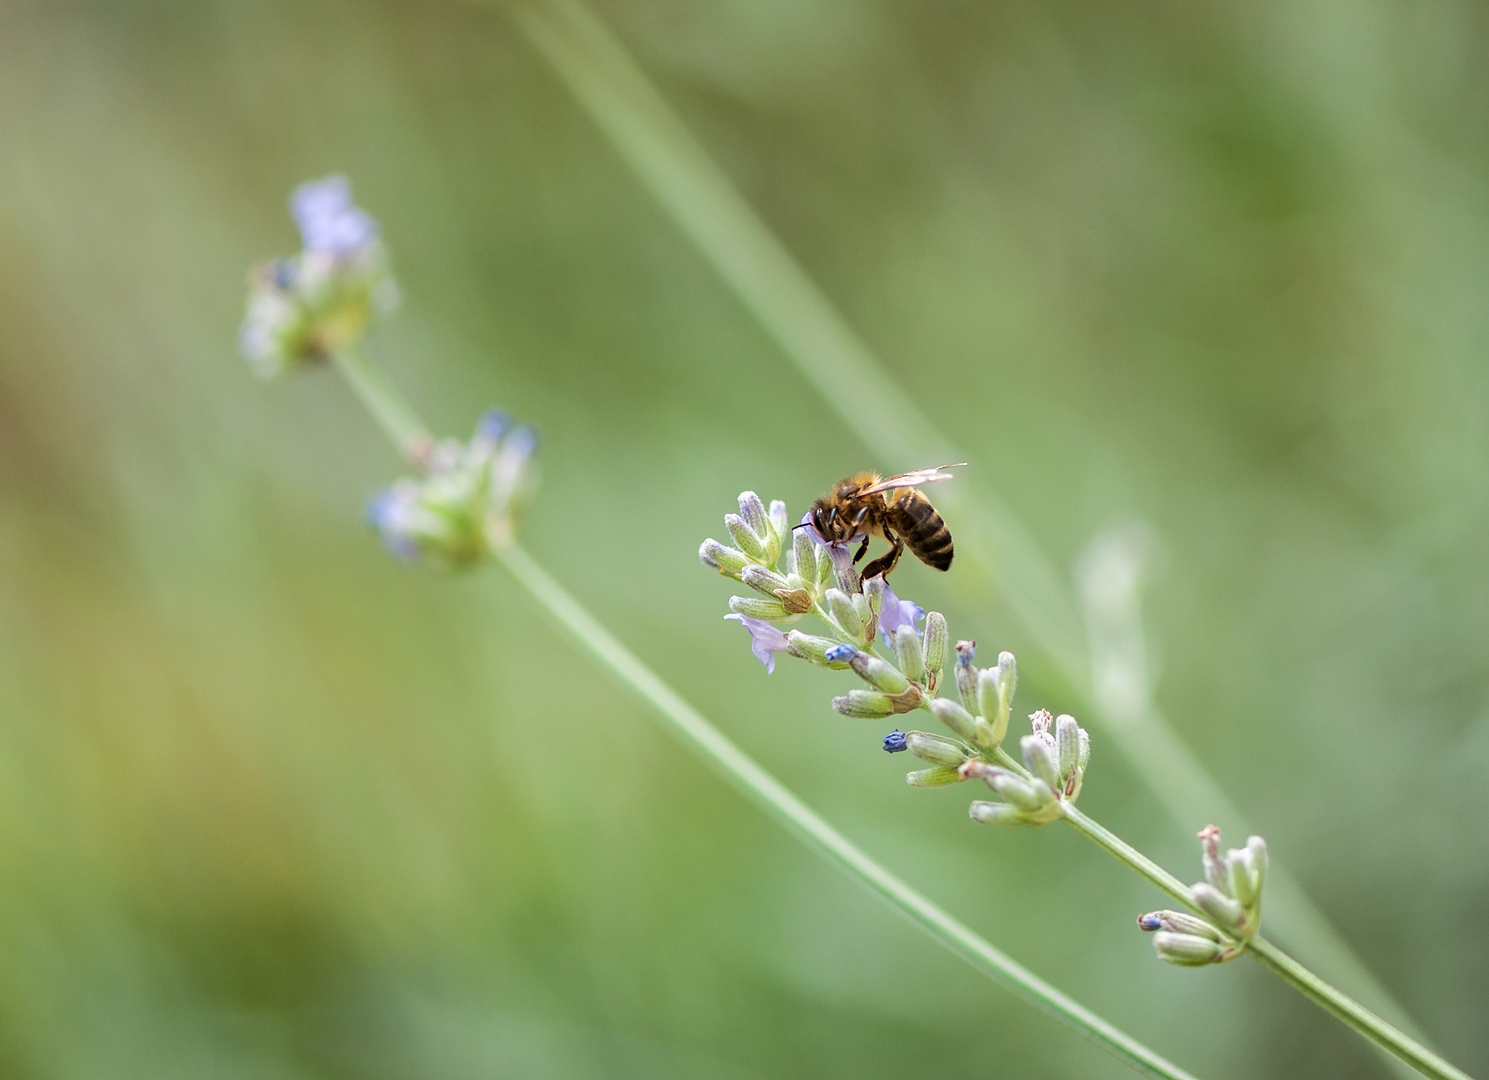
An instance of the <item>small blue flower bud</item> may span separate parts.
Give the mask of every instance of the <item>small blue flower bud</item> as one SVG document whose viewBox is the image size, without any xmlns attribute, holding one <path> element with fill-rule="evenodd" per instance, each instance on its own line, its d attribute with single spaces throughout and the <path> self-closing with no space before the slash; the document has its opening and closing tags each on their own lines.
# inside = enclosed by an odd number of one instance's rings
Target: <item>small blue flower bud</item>
<svg viewBox="0 0 1489 1080">
<path fill-rule="evenodd" d="M 956 642 L 955 649 L 958 666 L 965 668 L 972 668 L 975 659 L 976 649 L 976 641 L 963 639 Z"/>
<path fill-rule="evenodd" d="M 859 650 L 851 644 L 839 643 L 825 650 L 824 657 L 831 662 L 850 662 L 859 655 Z"/>
<path fill-rule="evenodd" d="M 1139 928 L 1146 932 L 1165 930 L 1208 939 L 1219 942 L 1224 940 L 1224 936 L 1219 929 L 1202 919 L 1190 913 L 1170 910 L 1161 910 L 1140 915 L 1137 919 Z"/>
<path fill-rule="evenodd" d="M 896 729 L 883 738 L 883 749 L 890 754 L 902 752 L 908 749 L 906 734 Z"/>
</svg>

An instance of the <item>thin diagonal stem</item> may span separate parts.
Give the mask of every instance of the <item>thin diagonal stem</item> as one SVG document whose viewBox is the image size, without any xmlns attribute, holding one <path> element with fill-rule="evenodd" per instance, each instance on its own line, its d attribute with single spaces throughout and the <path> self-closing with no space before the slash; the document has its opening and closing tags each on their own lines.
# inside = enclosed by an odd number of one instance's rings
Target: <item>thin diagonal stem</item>
<svg viewBox="0 0 1489 1080">
<path fill-rule="evenodd" d="M 1012 959 L 863 852 L 726 737 L 608 631 L 517 542 L 510 540 L 494 547 L 496 559 L 569 638 L 654 710 L 671 732 L 760 807 L 946 947 L 1019 996 L 1145 1076 L 1172 1080 L 1194 1080 L 1193 1076 L 1090 1011 Z M 361 357 L 340 358 L 335 365 L 392 441 L 406 452 L 412 440 L 428 440 L 428 432 L 394 388 Z"/>
<path fill-rule="evenodd" d="M 844 423 L 893 471 L 918 462 L 958 460 L 962 457 L 894 380 L 675 114 L 621 44 L 579 0 L 509 0 L 515 20 L 644 185 Z M 1215 820 L 1236 831 L 1253 831 L 1211 775 L 1156 710 L 1119 718 L 1108 716 L 1093 695 L 1077 606 L 1064 580 L 1028 530 L 990 491 L 970 479 L 937 495 L 944 509 L 957 514 L 959 535 L 971 540 L 959 545 L 959 586 L 1000 598 L 1073 697 L 1083 701 L 1176 822 L 1189 830 L 1197 820 Z M 1402 1027 L 1419 1034 L 1418 1028 L 1286 870 L 1273 863 L 1270 917 L 1273 926 L 1300 952 L 1378 1005 Z"/>
<path fill-rule="evenodd" d="M 1439 1080 L 1470 1080 L 1468 1075 L 1353 999 L 1327 983 L 1264 938 L 1258 936 L 1242 943 L 1247 954 L 1340 1020 L 1374 1042 L 1382 1049 L 1423 1075 Z M 1078 809 L 1074 804 L 1061 802 L 1061 810 L 1065 821 L 1196 914 L 1208 920 L 1209 916 L 1194 903 L 1189 888 L 1179 879 Z"/>
</svg>

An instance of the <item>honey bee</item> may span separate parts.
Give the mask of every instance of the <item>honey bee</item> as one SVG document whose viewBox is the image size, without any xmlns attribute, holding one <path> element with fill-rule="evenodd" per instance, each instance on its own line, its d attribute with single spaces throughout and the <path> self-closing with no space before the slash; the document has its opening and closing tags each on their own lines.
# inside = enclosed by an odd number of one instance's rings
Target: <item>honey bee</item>
<svg viewBox="0 0 1489 1080">
<path fill-rule="evenodd" d="M 874 473 L 861 473 L 846 478 L 813 504 L 807 522 L 822 540 L 831 543 L 865 534 L 853 560 L 856 565 L 866 555 L 871 537 L 878 536 L 890 544 L 890 550 L 863 567 L 861 574 L 865 579 L 892 571 L 906 547 L 923 563 L 942 572 L 949 569 L 953 556 L 953 541 L 944 520 L 917 486 L 953 478 L 940 470 L 958 466 L 949 465 L 903 473 L 886 479 Z"/>
</svg>

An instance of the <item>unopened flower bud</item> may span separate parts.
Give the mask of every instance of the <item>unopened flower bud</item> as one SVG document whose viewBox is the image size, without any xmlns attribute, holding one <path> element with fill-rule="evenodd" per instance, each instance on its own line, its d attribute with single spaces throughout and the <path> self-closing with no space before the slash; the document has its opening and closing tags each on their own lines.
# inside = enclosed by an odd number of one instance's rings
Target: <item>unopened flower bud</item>
<svg viewBox="0 0 1489 1080">
<path fill-rule="evenodd" d="M 1220 828 L 1210 823 L 1198 835 L 1202 843 L 1202 863 L 1206 880 L 1226 895 L 1232 895 L 1229 867 L 1220 854 Z"/>
<path fill-rule="evenodd" d="M 897 712 L 895 704 L 887 694 L 868 690 L 859 689 L 851 691 L 845 695 L 833 698 L 832 707 L 843 715 L 856 718 L 869 718 L 878 719 L 893 715 Z"/>
<path fill-rule="evenodd" d="M 828 655 L 832 650 L 843 647 L 834 639 L 804 633 L 798 630 L 792 630 L 787 636 L 789 650 L 792 654 L 817 664 L 838 669 L 846 669 L 850 666 L 846 658 L 841 660 L 829 659 Z"/>
<path fill-rule="evenodd" d="M 1181 966 L 1204 966 L 1225 960 L 1225 947 L 1218 942 L 1204 937 L 1166 931 L 1159 931 L 1154 934 L 1153 943 L 1158 956 L 1165 961 Z"/>
<path fill-rule="evenodd" d="M 981 745 L 973 716 L 963 707 L 949 698 L 936 698 L 929 702 L 930 711 L 946 726 L 963 739 Z"/>
<path fill-rule="evenodd" d="M 1055 796 L 1049 785 L 1041 777 L 1028 780 L 1005 770 L 1001 770 L 985 777 L 989 786 L 1008 802 L 1027 812 L 1044 810 L 1055 802 Z"/>
<path fill-rule="evenodd" d="M 912 685 L 901 672 L 892 665 L 868 653 L 859 651 L 850 661 L 855 673 L 879 690 L 892 695 L 904 694 Z"/>
<path fill-rule="evenodd" d="M 923 643 L 924 663 L 927 673 L 926 686 L 934 694 L 939 686 L 947 658 L 948 632 L 946 619 L 941 613 L 933 611 L 926 615 Z"/>
<path fill-rule="evenodd" d="M 746 520 L 739 515 L 731 513 L 724 516 L 725 525 L 733 538 L 737 547 L 756 563 L 766 563 L 764 539 L 754 531 Z"/>
<path fill-rule="evenodd" d="M 741 571 L 740 580 L 768 597 L 778 600 L 777 591 L 789 590 L 789 584 L 783 576 L 772 570 L 758 565 L 748 565 Z"/>
<path fill-rule="evenodd" d="M 927 673 L 921 639 L 912 626 L 900 627 L 894 636 L 894 643 L 900 669 L 910 681 L 925 685 Z"/>
<path fill-rule="evenodd" d="M 706 565 L 717 570 L 722 574 L 740 580 L 740 574 L 750 563 L 744 553 L 710 538 L 704 541 L 699 551 L 700 560 Z"/>
<path fill-rule="evenodd" d="M 970 711 L 977 711 L 979 707 L 977 692 L 979 671 L 972 662 L 975 656 L 975 641 L 961 640 L 955 645 L 956 659 L 955 676 L 956 688 L 962 704 Z"/>
<path fill-rule="evenodd" d="M 938 766 L 928 769 L 910 772 L 906 777 L 907 785 L 919 787 L 938 787 L 958 783 L 962 779 L 955 767 L 951 766 Z"/>
<path fill-rule="evenodd" d="M 1062 783 L 1072 775 L 1078 764 L 1079 748 L 1079 726 L 1073 716 L 1063 714 L 1055 720 L 1054 734 L 1056 741 L 1058 770 Z"/>
<path fill-rule="evenodd" d="M 833 617 L 846 635 L 857 640 L 863 640 L 864 628 L 863 621 L 846 593 L 839 589 L 829 589 L 825 597 Z"/>
<path fill-rule="evenodd" d="M 819 546 L 807 534 L 808 529 L 796 529 L 793 534 L 794 570 L 814 593 L 820 590 L 821 573 L 817 564 Z"/>
<path fill-rule="evenodd" d="M 1191 896 L 1195 904 L 1214 922 L 1224 929 L 1238 931 L 1243 927 L 1246 913 L 1242 905 L 1235 899 L 1222 893 L 1210 883 L 1197 883 L 1191 887 Z"/>
<path fill-rule="evenodd" d="M 1162 930 L 1210 939 L 1218 942 L 1223 940 L 1223 936 L 1219 929 L 1199 917 L 1189 913 L 1170 910 L 1161 910 L 1140 915 L 1137 921 L 1140 929 L 1147 932 Z"/>
<path fill-rule="evenodd" d="M 1008 803 L 987 801 L 973 801 L 969 807 L 969 816 L 978 823 L 1012 826 L 1027 825 L 1032 824 L 1018 808 Z"/>
<path fill-rule="evenodd" d="M 767 620 L 779 620 L 787 617 L 787 610 L 780 601 L 758 597 L 748 597 L 734 596 L 729 599 L 728 605 L 731 611 L 753 618 Z"/>
<path fill-rule="evenodd" d="M 769 535 L 770 525 L 765 505 L 754 491 L 745 491 L 740 494 L 739 499 L 740 516 L 757 537 L 764 539 Z"/>
<path fill-rule="evenodd" d="M 783 549 L 791 532 L 786 505 L 782 500 L 773 500 L 770 504 L 768 513 L 770 528 L 776 537 L 778 546 Z"/>
<path fill-rule="evenodd" d="M 909 750 L 916 756 L 934 765 L 959 766 L 969 757 L 968 748 L 953 740 L 931 733 L 912 731 L 905 736 Z"/>
<path fill-rule="evenodd" d="M 883 738 L 883 749 L 889 753 L 898 753 L 909 749 L 906 734 L 896 729 Z"/>
<path fill-rule="evenodd" d="M 1020 747 L 1025 763 L 1031 774 L 1043 781 L 1053 790 L 1058 790 L 1062 787 L 1054 755 L 1048 742 L 1037 733 L 1021 737 Z"/>
</svg>

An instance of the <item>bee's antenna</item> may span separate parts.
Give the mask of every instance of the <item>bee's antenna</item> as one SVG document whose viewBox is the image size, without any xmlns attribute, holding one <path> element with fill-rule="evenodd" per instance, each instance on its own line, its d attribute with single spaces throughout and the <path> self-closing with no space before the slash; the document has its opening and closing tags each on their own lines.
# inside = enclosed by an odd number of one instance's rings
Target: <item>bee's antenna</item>
<svg viewBox="0 0 1489 1080">
<path fill-rule="evenodd" d="M 798 529 L 810 526 L 812 522 L 808 521 L 804 521 L 792 527 L 793 532 Z"/>
</svg>

